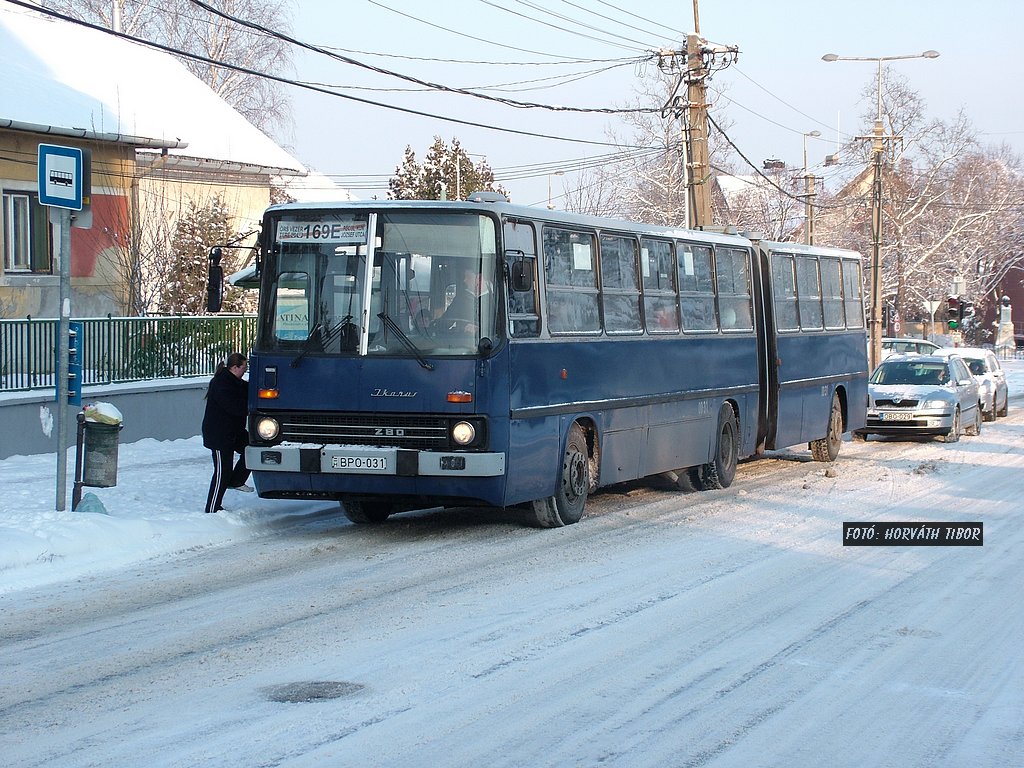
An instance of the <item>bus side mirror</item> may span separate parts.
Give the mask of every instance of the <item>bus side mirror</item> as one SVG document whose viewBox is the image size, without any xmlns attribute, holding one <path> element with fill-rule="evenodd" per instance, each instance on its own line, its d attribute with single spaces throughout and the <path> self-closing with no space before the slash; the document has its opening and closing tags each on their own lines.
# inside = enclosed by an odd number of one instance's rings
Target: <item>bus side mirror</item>
<svg viewBox="0 0 1024 768">
<path fill-rule="evenodd" d="M 209 253 L 209 262 L 206 309 L 211 313 L 216 313 L 220 311 L 222 306 L 224 290 L 223 285 L 223 268 L 220 264 L 222 253 L 221 248 L 212 248 Z"/>
<path fill-rule="evenodd" d="M 512 290 L 516 292 L 528 292 L 533 290 L 534 284 L 534 261 L 533 257 L 529 257 L 521 251 L 507 252 L 505 256 L 514 255 L 514 259 L 510 265 L 510 280 Z"/>
</svg>

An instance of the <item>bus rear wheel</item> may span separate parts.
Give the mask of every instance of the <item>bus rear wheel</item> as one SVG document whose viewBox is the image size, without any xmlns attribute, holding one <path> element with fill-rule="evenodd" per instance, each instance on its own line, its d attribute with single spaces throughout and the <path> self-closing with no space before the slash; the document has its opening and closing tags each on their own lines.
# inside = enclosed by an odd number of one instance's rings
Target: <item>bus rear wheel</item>
<svg viewBox="0 0 1024 768">
<path fill-rule="evenodd" d="M 738 427 L 735 414 L 730 404 L 723 404 L 719 414 L 715 455 L 710 462 L 701 466 L 698 473 L 701 490 L 714 490 L 726 488 L 731 485 L 735 477 L 738 461 Z"/>
<path fill-rule="evenodd" d="M 554 495 L 532 502 L 533 521 L 538 527 L 549 528 L 560 527 L 578 522 L 582 517 L 590 485 L 589 459 L 586 438 L 581 427 L 574 423 L 568 434 L 559 485 Z"/>
<path fill-rule="evenodd" d="M 811 441 L 809 445 L 814 460 L 821 462 L 830 462 L 835 460 L 839 453 L 842 441 L 843 424 L 841 404 L 837 392 L 833 398 L 826 434 L 823 438 Z"/>
<path fill-rule="evenodd" d="M 391 515 L 392 507 L 388 502 L 358 501 L 339 502 L 345 515 L 353 524 L 381 524 Z"/>
</svg>

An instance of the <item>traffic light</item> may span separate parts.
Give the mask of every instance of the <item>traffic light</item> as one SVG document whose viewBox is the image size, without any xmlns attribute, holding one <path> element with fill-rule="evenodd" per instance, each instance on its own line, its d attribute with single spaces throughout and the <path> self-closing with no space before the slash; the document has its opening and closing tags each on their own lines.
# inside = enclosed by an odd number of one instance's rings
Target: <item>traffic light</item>
<svg viewBox="0 0 1024 768">
<path fill-rule="evenodd" d="M 959 297 L 953 296 L 948 297 L 948 330 L 953 331 L 958 330 L 960 326 L 961 316 L 961 305 Z"/>
<path fill-rule="evenodd" d="M 83 323 L 79 321 L 70 321 L 69 326 L 68 365 L 68 403 L 80 407 L 82 403 L 83 358 L 81 350 L 83 339 Z"/>
</svg>

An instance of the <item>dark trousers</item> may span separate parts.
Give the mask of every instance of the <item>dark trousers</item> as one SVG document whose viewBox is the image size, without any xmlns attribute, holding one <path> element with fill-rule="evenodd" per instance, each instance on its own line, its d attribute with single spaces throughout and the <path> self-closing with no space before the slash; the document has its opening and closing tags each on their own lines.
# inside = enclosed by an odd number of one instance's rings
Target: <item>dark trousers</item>
<svg viewBox="0 0 1024 768">
<path fill-rule="evenodd" d="M 236 487 L 244 484 L 249 477 L 250 471 L 246 466 L 244 453 L 240 455 L 232 469 L 232 462 L 236 451 L 229 449 L 223 450 L 211 450 L 214 467 L 205 512 L 215 512 L 220 510 L 225 491 L 230 487 Z"/>
</svg>

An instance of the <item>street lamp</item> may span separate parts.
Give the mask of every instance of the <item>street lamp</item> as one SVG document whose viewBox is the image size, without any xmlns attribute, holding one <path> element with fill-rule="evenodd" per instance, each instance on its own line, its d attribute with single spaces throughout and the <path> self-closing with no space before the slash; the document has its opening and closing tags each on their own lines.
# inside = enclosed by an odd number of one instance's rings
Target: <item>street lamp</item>
<svg viewBox="0 0 1024 768">
<path fill-rule="evenodd" d="M 805 243 L 812 246 L 814 242 L 814 234 L 813 230 L 814 224 L 812 199 L 815 194 L 814 189 L 814 176 L 808 174 L 807 153 L 807 137 L 817 138 L 821 136 L 821 132 L 817 130 L 803 133 L 803 158 L 804 180 L 805 212 Z"/>
<path fill-rule="evenodd" d="M 555 207 L 552 201 L 552 193 L 551 182 L 552 176 L 563 176 L 565 171 L 556 171 L 548 174 L 548 199 L 547 208 L 552 211 Z"/>
<path fill-rule="evenodd" d="M 882 121 L 882 63 L 890 61 L 921 58 L 934 59 L 940 55 L 937 51 L 928 50 L 918 54 L 872 57 L 845 57 L 830 53 L 821 57 L 824 62 L 847 61 L 868 61 L 877 63 L 877 114 L 872 135 L 869 137 L 872 141 L 874 172 L 872 190 L 872 242 L 871 265 L 871 297 L 869 327 L 870 335 L 869 367 L 873 370 L 881 360 L 882 323 L 881 319 L 882 289 L 881 281 L 882 207 L 882 156 L 884 151 L 885 141 L 893 138 L 884 136 Z"/>
</svg>

